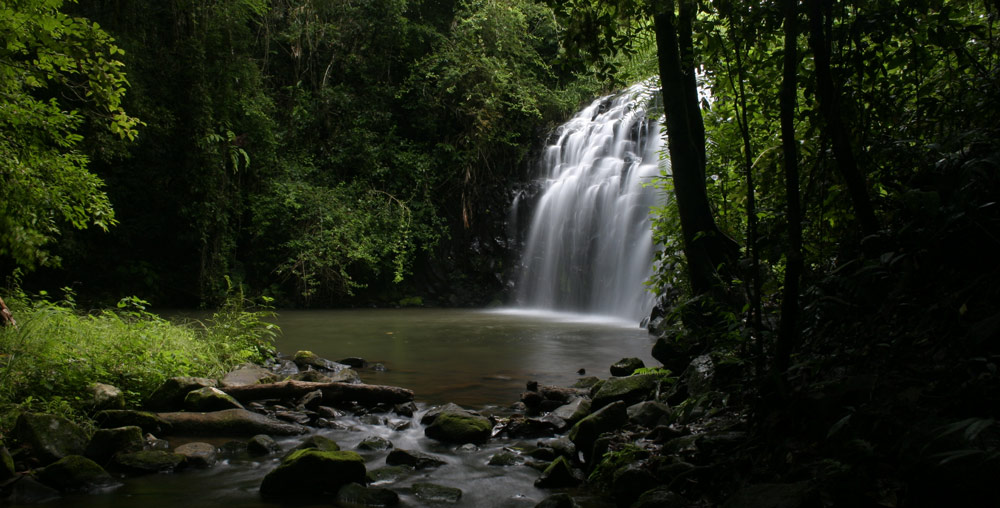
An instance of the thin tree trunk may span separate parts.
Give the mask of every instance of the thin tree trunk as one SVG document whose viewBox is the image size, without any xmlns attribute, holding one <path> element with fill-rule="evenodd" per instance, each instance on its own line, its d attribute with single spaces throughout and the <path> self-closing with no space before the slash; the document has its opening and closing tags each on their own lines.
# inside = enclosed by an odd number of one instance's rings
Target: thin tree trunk
<svg viewBox="0 0 1000 508">
<path fill-rule="evenodd" d="M 695 294 L 705 294 L 718 285 L 717 267 L 730 266 L 735 253 L 735 242 L 722 234 L 715 223 L 705 187 L 705 137 L 692 58 L 693 52 L 691 30 L 695 7 L 689 0 L 680 0 L 680 16 L 675 15 L 672 1 L 664 11 L 654 16 L 655 29 L 664 106 L 674 194 L 680 218 L 684 247 L 692 289 Z"/>
<path fill-rule="evenodd" d="M 878 222 L 867 189 L 867 184 L 858 167 L 848 134 L 841 115 L 839 95 L 835 89 L 831 71 L 829 42 L 825 36 L 823 8 L 827 0 L 810 0 L 808 11 L 810 24 L 809 44 L 814 56 L 816 83 L 816 94 L 818 99 L 820 112 L 826 125 L 827 134 L 830 138 L 838 171 L 844 179 L 860 226 L 866 236 L 874 234 L 878 231 Z"/>
<path fill-rule="evenodd" d="M 799 343 L 798 303 L 800 276 L 803 268 L 801 214 L 799 199 L 799 179 L 794 117 L 797 100 L 797 74 L 799 59 L 797 48 L 797 0 L 784 0 L 784 51 L 782 87 L 780 93 L 780 120 L 785 171 L 785 185 L 787 205 L 788 239 L 784 287 L 781 310 L 781 318 L 774 359 L 774 373 L 779 380 L 784 380 L 790 361 L 791 353 Z"/>
</svg>

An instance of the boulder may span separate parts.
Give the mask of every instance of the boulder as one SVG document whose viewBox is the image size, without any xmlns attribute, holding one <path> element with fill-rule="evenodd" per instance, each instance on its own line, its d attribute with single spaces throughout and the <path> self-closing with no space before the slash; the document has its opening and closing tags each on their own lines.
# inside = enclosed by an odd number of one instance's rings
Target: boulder
<svg viewBox="0 0 1000 508">
<path fill-rule="evenodd" d="M 573 470 L 569 462 L 565 457 L 559 456 L 545 469 L 540 477 L 535 482 L 535 486 L 539 488 L 557 488 L 572 487 L 580 484 L 582 480 Z"/>
<path fill-rule="evenodd" d="M 410 466 L 419 469 L 425 469 L 438 467 L 447 463 L 446 461 L 436 456 L 420 452 L 399 449 L 395 449 L 386 456 L 386 464 L 391 465 L 401 465 Z"/>
<path fill-rule="evenodd" d="M 136 426 L 127 426 L 110 429 L 97 429 L 91 437 L 83 455 L 101 465 L 108 464 L 116 454 L 126 452 L 133 452 L 142 450 L 146 443 L 140 427 Z"/>
<path fill-rule="evenodd" d="M 168 472 L 172 472 L 178 468 L 186 461 L 183 455 L 162 450 L 141 450 L 143 451 L 121 453 L 116 455 L 113 463 L 114 467 L 132 475 L 139 475 Z"/>
<path fill-rule="evenodd" d="M 268 455 L 280 451 L 280 447 L 274 439 L 265 434 L 259 434 L 250 438 L 250 439 L 247 443 L 247 453 L 253 457 L 258 457 Z"/>
<path fill-rule="evenodd" d="M 481 416 L 474 415 L 464 412 L 443 412 L 438 415 L 429 426 L 425 428 L 425 436 L 438 441 L 450 443 L 484 443 L 490 438 L 493 426 L 489 419 Z"/>
<path fill-rule="evenodd" d="M 80 426 L 60 416 L 40 413 L 21 413 L 17 418 L 13 431 L 13 435 L 18 442 L 30 448 L 32 456 L 42 465 L 50 464 L 69 455 L 83 455 L 88 441 L 86 433 Z"/>
<path fill-rule="evenodd" d="M 173 432 L 183 435 L 247 436 L 262 434 L 287 436 L 303 434 L 308 431 L 307 427 L 285 423 L 273 418 L 243 409 L 229 409 L 207 413 L 190 413 L 184 412 L 162 413 L 157 415 L 169 423 Z"/>
<path fill-rule="evenodd" d="M 155 390 L 148 398 L 145 405 L 146 408 L 155 411 L 170 411 L 182 409 L 186 395 L 191 391 L 201 388 L 208 387 L 217 387 L 216 381 L 208 378 L 188 377 L 174 377 L 168 379 Z"/>
<path fill-rule="evenodd" d="M 495 466 L 513 466 L 523 464 L 525 460 L 518 454 L 505 449 L 491 456 L 488 465 Z"/>
<path fill-rule="evenodd" d="M 242 386 L 265 383 L 271 383 L 279 380 L 278 376 L 273 372 L 267 369 L 253 365 L 243 365 L 226 374 L 220 381 L 219 385 L 223 387 Z"/>
<path fill-rule="evenodd" d="M 671 409 L 665 404 L 654 401 L 645 401 L 629 406 L 627 410 L 629 421 L 634 424 L 649 428 L 654 428 L 659 425 L 666 423 L 672 413 Z"/>
<path fill-rule="evenodd" d="M 125 405 L 125 400 L 123 392 L 116 387 L 108 384 L 100 383 L 95 383 L 89 388 L 92 395 L 92 401 L 94 410 L 120 409 L 124 409 Z"/>
<path fill-rule="evenodd" d="M 594 396 L 592 404 L 593 409 L 599 409 L 614 401 L 624 401 L 628 406 L 646 400 L 652 396 L 657 386 L 658 376 L 651 374 L 610 378 L 603 383 Z"/>
<path fill-rule="evenodd" d="M 626 404 L 621 401 L 616 401 L 591 414 L 577 423 L 569 432 L 567 436 L 584 455 L 585 459 L 589 461 L 590 455 L 594 444 L 600 434 L 617 430 L 627 422 Z"/>
<path fill-rule="evenodd" d="M 200 442 L 192 442 L 177 447 L 173 452 L 179 454 L 185 457 L 185 464 L 191 466 L 204 468 L 214 466 L 217 460 L 217 452 L 216 447 L 208 443 Z"/>
<path fill-rule="evenodd" d="M 260 492 L 263 497 L 271 499 L 304 498 L 314 497 L 327 493 L 336 493 L 341 487 L 350 483 L 364 483 L 366 479 L 366 471 L 364 459 L 353 451 L 323 451 L 315 449 L 302 449 L 294 452 L 283 460 L 280 465 L 265 476 L 260 486 Z"/>
<path fill-rule="evenodd" d="M 117 428 L 131 426 L 137 426 L 141 428 L 144 433 L 169 434 L 171 427 L 170 423 L 165 420 L 154 413 L 145 411 L 123 410 L 105 410 L 95 414 L 94 419 L 98 426 L 102 428 Z"/>
<path fill-rule="evenodd" d="M 368 451 L 379 451 L 392 449 L 393 445 L 391 441 L 380 436 L 372 435 L 365 438 L 357 445 L 357 449 Z"/>
<path fill-rule="evenodd" d="M 229 409 L 244 409 L 243 405 L 239 403 L 236 399 L 215 387 L 204 387 L 188 392 L 184 399 L 183 406 L 186 411 L 203 412 L 219 411 Z"/>
<path fill-rule="evenodd" d="M 387 489 L 370 487 L 366 487 L 356 483 L 350 483 L 340 488 L 337 493 L 336 500 L 338 505 L 372 507 L 389 507 L 399 505 L 399 496 L 393 491 Z"/>
<path fill-rule="evenodd" d="M 87 492 L 108 487 L 116 483 L 109 473 L 94 461 L 79 455 L 69 455 L 47 466 L 36 471 L 35 476 L 42 483 L 63 493 Z"/>
<path fill-rule="evenodd" d="M 452 504 L 456 503 L 461 499 L 462 491 L 457 488 L 448 487 L 430 483 L 413 483 L 412 488 L 413 494 L 419 499 L 426 502 L 437 503 L 447 503 Z"/>
<path fill-rule="evenodd" d="M 590 414 L 592 404 L 590 399 L 586 397 L 580 396 L 571 400 L 566 404 L 552 411 L 551 415 L 559 418 L 566 422 L 567 425 L 572 426 L 580 420 Z"/>
<path fill-rule="evenodd" d="M 620 360 L 610 367 L 610 372 L 612 376 L 620 377 L 621 376 L 630 376 L 637 369 L 645 367 L 644 363 L 641 359 L 633 357 L 628 357 Z"/>
</svg>

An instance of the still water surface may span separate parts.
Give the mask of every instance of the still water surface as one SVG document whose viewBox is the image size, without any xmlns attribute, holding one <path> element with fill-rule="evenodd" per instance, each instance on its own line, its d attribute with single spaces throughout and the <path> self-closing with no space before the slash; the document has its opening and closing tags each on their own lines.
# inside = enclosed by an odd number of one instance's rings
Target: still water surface
<svg viewBox="0 0 1000 508">
<path fill-rule="evenodd" d="M 383 425 L 368 425 L 349 415 L 341 420 L 347 429 L 315 431 L 338 442 L 344 450 L 352 450 L 363 438 L 375 434 L 390 440 L 396 448 L 436 454 L 448 462 L 438 469 L 419 471 L 384 487 L 400 493 L 402 507 L 441 506 L 416 499 L 409 490 L 414 482 L 430 482 L 462 489 L 463 495 L 457 507 L 531 507 L 551 493 L 535 488 L 533 483 L 540 473 L 526 466 L 499 467 L 486 465 L 491 456 L 507 446 L 532 445 L 497 438 L 473 451 L 464 452 L 424 437 L 418 418 L 432 405 L 451 401 L 469 408 L 505 407 L 517 401 L 527 380 L 536 380 L 543 384 L 569 385 L 581 376 L 576 371 L 585 368 L 587 375 L 608 377 L 608 366 L 623 357 L 636 356 L 653 366 L 649 353 L 653 340 L 633 323 L 575 315 L 438 309 L 370 310 L 282 311 L 276 322 L 284 329 L 278 348 L 286 355 L 305 348 L 333 360 L 354 356 L 385 364 L 387 371 L 360 370 L 364 382 L 402 386 L 414 390 L 419 411 L 410 429 L 395 431 Z M 286 504 L 261 501 L 257 490 L 264 475 L 279 464 L 280 455 L 254 459 L 237 453 L 210 469 L 126 479 L 122 485 L 108 493 L 63 497 L 45 505 L 80 508 L 188 508 L 211 507 L 272 508 Z M 368 471 L 384 466 L 387 452 L 362 452 Z M 283 450 L 292 449 L 303 437 L 281 439 Z M 583 506 L 606 506 L 602 501 L 582 502 Z M 187 441 L 170 437 L 173 447 Z M 314 506 L 332 506 L 332 501 Z"/>
</svg>

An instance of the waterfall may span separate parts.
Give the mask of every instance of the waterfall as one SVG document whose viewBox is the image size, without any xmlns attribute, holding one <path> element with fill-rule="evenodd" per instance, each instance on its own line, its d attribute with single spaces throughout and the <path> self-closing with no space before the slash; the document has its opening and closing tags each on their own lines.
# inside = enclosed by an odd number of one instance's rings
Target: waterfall
<svg viewBox="0 0 1000 508">
<path fill-rule="evenodd" d="M 658 120 L 649 118 L 647 108 L 655 94 L 651 83 L 639 83 L 620 93 L 596 100 L 555 131 L 552 137 L 556 141 L 545 148 L 539 164 L 538 193 L 530 199 L 519 195 L 513 207 L 528 207 L 530 214 L 515 287 L 516 301 L 522 307 L 613 316 L 639 322 L 653 307 L 653 297 L 643 283 L 651 276 L 654 250 L 649 212 L 658 202 L 656 189 L 647 186 L 660 172 L 659 152 L 662 146 Z"/>
</svg>

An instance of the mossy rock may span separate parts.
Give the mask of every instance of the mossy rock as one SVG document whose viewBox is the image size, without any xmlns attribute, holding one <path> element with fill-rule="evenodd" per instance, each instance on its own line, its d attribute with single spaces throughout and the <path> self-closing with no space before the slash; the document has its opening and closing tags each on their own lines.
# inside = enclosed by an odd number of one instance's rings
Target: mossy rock
<svg viewBox="0 0 1000 508">
<path fill-rule="evenodd" d="M 171 424 L 153 412 L 128 410 L 104 410 L 95 414 L 94 419 L 98 426 L 105 428 L 118 428 L 132 426 L 137 426 L 141 428 L 143 433 L 151 433 L 156 435 L 163 434 L 169 434 L 171 430 Z"/>
<path fill-rule="evenodd" d="M 462 491 L 457 488 L 449 487 L 431 483 L 420 482 L 422 483 L 413 483 L 412 488 L 413 494 L 419 499 L 423 501 L 435 503 L 446 503 L 453 504 L 458 502 L 462 496 Z"/>
<path fill-rule="evenodd" d="M 265 476 L 260 487 L 260 492 L 263 497 L 271 499 L 300 498 L 316 497 L 325 493 L 335 493 L 344 485 L 351 483 L 364 483 L 366 479 L 366 471 L 364 459 L 353 451 L 322 451 L 314 449 L 303 449 L 294 452 L 284 459 L 280 465 Z"/>
<path fill-rule="evenodd" d="M 644 363 L 641 359 L 633 357 L 628 357 L 620 360 L 610 367 L 610 372 L 612 376 L 629 376 L 637 369 L 645 367 Z"/>
<path fill-rule="evenodd" d="M 37 479 L 44 484 L 54 488 L 63 493 L 87 492 L 113 485 L 115 481 L 110 474 L 94 461 L 79 455 L 69 455 L 39 470 L 35 474 Z"/>
<path fill-rule="evenodd" d="M 143 450 L 141 451 L 117 454 L 114 459 L 114 467 L 132 475 L 140 475 L 167 472 L 171 472 L 175 470 L 185 462 L 185 458 L 183 455 L 162 450 Z"/>
<path fill-rule="evenodd" d="M 624 401 L 628 406 L 646 400 L 652 396 L 655 391 L 659 377 L 653 374 L 644 374 L 627 377 L 616 377 L 606 380 L 594 395 L 592 405 L 593 409 L 599 409 L 615 401 Z"/>
<path fill-rule="evenodd" d="M 432 424 L 425 428 L 425 435 L 430 438 L 439 441 L 451 443 L 484 443 L 490 438 L 492 431 L 492 424 L 487 418 L 475 415 L 447 412 L 443 412 L 436 417 Z"/>
<path fill-rule="evenodd" d="M 513 466 L 523 464 L 525 460 L 518 454 L 507 450 L 503 450 L 492 456 L 487 464 L 491 466 Z"/>
<path fill-rule="evenodd" d="M 246 450 L 249 455 L 255 457 L 264 456 L 279 451 L 280 447 L 276 441 L 271 437 L 265 434 L 259 434 L 252 437 L 247 443 Z"/>
<path fill-rule="evenodd" d="M 41 465 L 48 465 L 70 455 L 83 455 L 88 441 L 88 437 L 85 431 L 80 426 L 61 416 L 38 413 L 23 413 L 18 416 L 13 430 L 13 434 L 18 442 L 30 448 L 32 456 L 36 458 Z"/>
<path fill-rule="evenodd" d="M 362 440 L 357 446 L 357 449 L 368 451 L 380 451 L 392 449 L 393 445 L 391 441 L 380 436 L 375 435 L 371 435 Z"/>
<path fill-rule="evenodd" d="M 389 465 L 399 465 L 410 466 L 419 469 L 425 469 L 437 467 L 448 463 L 436 456 L 420 452 L 399 449 L 395 449 L 388 454 L 385 461 Z"/>
<path fill-rule="evenodd" d="M 188 392 L 184 399 L 183 406 L 186 411 L 206 412 L 226 410 L 227 409 L 244 409 L 244 406 L 231 396 L 217 388 L 213 387 L 204 387 Z"/>
<path fill-rule="evenodd" d="M 116 387 L 108 384 L 100 383 L 94 383 L 90 388 L 93 398 L 93 407 L 95 410 L 118 409 L 125 409 L 125 400 L 123 392 Z"/>
<path fill-rule="evenodd" d="M 584 455 L 586 460 L 589 460 L 595 442 L 602 433 L 615 431 L 627 423 L 627 415 L 625 402 L 617 401 L 606 406 L 586 417 L 573 426 L 567 436 Z"/>
<path fill-rule="evenodd" d="M 401 478 L 411 475 L 415 469 L 413 466 L 403 465 L 389 465 L 368 471 L 366 477 L 369 484 L 381 484 L 392 483 Z"/>
<path fill-rule="evenodd" d="M 194 377 L 182 377 L 169 378 L 150 395 L 145 404 L 146 409 L 157 411 L 171 411 L 181 409 L 183 406 L 185 398 L 189 392 L 206 387 L 217 387 L 217 382 L 213 379 Z"/>
<path fill-rule="evenodd" d="M 389 507 L 399 505 L 399 497 L 396 492 L 382 488 L 365 487 L 357 483 L 350 483 L 343 486 L 338 490 L 336 498 L 338 505 L 347 506 L 382 507 Z"/>
<path fill-rule="evenodd" d="M 91 437 L 85 451 L 85 456 L 100 464 L 107 464 L 116 454 L 139 451 L 143 449 L 146 443 L 143 437 L 142 429 L 137 426 L 127 426 L 111 429 L 98 429 Z"/>
<path fill-rule="evenodd" d="M 185 456 L 185 465 L 190 466 L 205 468 L 215 465 L 217 458 L 217 451 L 216 447 L 208 443 L 200 442 L 192 442 L 177 447 L 173 452 Z"/>
<path fill-rule="evenodd" d="M 340 451 L 341 449 L 338 443 L 332 439 L 319 435 L 312 435 L 293 448 L 291 452 L 307 449 L 313 449 L 321 451 Z"/>
<path fill-rule="evenodd" d="M 540 477 L 535 482 L 535 486 L 539 488 L 557 488 L 572 487 L 580 484 L 581 480 L 574 472 L 568 460 L 564 456 L 559 456 L 545 469 Z"/>
</svg>

